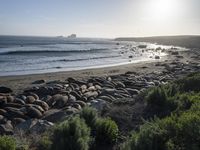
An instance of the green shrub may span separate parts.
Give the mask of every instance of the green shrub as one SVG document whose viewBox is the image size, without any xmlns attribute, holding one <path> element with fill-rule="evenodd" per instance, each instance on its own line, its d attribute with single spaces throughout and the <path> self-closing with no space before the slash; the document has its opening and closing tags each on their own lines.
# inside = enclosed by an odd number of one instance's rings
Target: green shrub
<svg viewBox="0 0 200 150">
<path fill-rule="evenodd" d="M 162 87 L 156 87 L 150 90 L 145 98 L 147 102 L 147 107 L 152 110 L 153 110 L 156 115 L 160 117 L 162 117 L 168 115 L 174 110 L 177 108 L 177 104 L 176 103 L 172 98 L 167 96 L 166 91 L 167 91 L 164 87 L 160 86 Z"/>
<path fill-rule="evenodd" d="M 146 95 L 147 104 L 151 106 L 154 105 L 152 106 L 164 107 L 166 105 L 167 97 L 165 92 L 163 88 L 157 87 L 154 88 L 149 92 L 147 96 Z"/>
<path fill-rule="evenodd" d="M 157 119 L 151 122 L 148 122 L 143 125 L 138 132 L 133 133 L 132 137 L 123 145 L 123 149 L 126 150 L 161 150 L 159 149 L 166 150 L 196 150 L 200 149 L 200 111 L 196 112 L 196 113 L 188 111 L 189 112 L 184 113 L 180 116 L 174 115 L 167 117 L 163 119 Z"/>
<path fill-rule="evenodd" d="M 124 150 L 162 150 L 160 149 L 164 150 L 165 146 L 165 137 L 164 135 L 166 131 L 163 129 L 157 124 L 148 122 L 149 123 L 144 124 L 140 129 L 140 132 L 136 133 L 136 132 L 133 133 L 130 139 L 123 147 Z"/>
<path fill-rule="evenodd" d="M 90 130 L 85 123 L 86 122 L 78 117 L 74 117 L 62 123 L 55 128 L 52 139 L 52 150 L 88 150 L 89 146 L 90 138 Z"/>
<path fill-rule="evenodd" d="M 39 150 L 50 150 L 51 149 L 52 141 L 51 142 L 50 137 L 45 135 L 46 136 L 43 136 L 39 142 L 38 147 Z"/>
<path fill-rule="evenodd" d="M 117 124 L 112 120 L 109 118 L 103 118 L 105 119 L 100 119 L 97 121 L 96 128 L 96 135 L 95 142 L 98 146 L 99 143 L 101 145 L 105 145 L 110 144 L 110 145 L 114 144 L 117 140 L 119 132 Z"/>
<path fill-rule="evenodd" d="M 97 110 L 93 108 L 89 107 L 84 107 L 80 114 L 80 117 L 84 119 L 86 124 L 91 128 L 94 129 L 96 122 L 96 121 L 98 117 Z"/>
<path fill-rule="evenodd" d="M 15 150 L 16 149 L 16 145 L 15 141 L 12 137 L 6 136 L 1 136 L 0 139 L 0 150 Z"/>
<path fill-rule="evenodd" d="M 196 92 L 200 91 L 200 73 L 196 73 L 189 75 L 189 76 L 177 81 L 177 82 L 180 86 L 180 89 L 184 92 L 192 91 L 196 91 Z"/>
<path fill-rule="evenodd" d="M 200 149 L 200 109 L 198 112 L 194 113 L 195 112 L 190 112 L 184 113 L 178 118 L 178 122 L 177 135 L 176 140 L 178 146 L 185 150 L 191 149 L 189 150 L 195 150 Z"/>
</svg>

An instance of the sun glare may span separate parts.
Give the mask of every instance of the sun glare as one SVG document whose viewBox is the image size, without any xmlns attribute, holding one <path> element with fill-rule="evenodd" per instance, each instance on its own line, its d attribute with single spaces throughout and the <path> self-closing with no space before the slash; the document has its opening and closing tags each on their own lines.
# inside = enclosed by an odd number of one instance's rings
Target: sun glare
<svg viewBox="0 0 200 150">
<path fill-rule="evenodd" d="M 164 19 L 162 20 L 172 17 L 175 12 L 175 1 L 171 0 L 152 0 L 149 9 L 150 7 L 151 14 L 154 19 L 160 19 L 158 20 Z"/>
</svg>

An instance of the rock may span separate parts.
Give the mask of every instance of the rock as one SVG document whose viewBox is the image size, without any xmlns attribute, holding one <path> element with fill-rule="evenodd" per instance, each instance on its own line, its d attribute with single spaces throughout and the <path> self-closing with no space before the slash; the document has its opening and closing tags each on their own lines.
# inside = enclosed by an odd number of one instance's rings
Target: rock
<svg viewBox="0 0 200 150">
<path fill-rule="evenodd" d="M 156 59 L 160 59 L 160 56 L 156 55 L 155 58 Z"/>
<path fill-rule="evenodd" d="M 0 89 L 0 93 L 12 93 L 13 92 L 12 89 L 11 89 L 7 87 L 1 86 Z"/>
<path fill-rule="evenodd" d="M 27 115 L 32 118 L 41 118 L 42 117 L 42 113 L 37 109 L 33 107 L 27 107 Z"/>
<path fill-rule="evenodd" d="M 146 45 L 139 45 L 138 48 L 146 48 L 148 46 Z"/>
<path fill-rule="evenodd" d="M 11 123 L 11 121 L 7 121 L 6 124 L 0 124 L 0 135 L 5 135 L 3 134 L 9 135 L 13 135 L 14 131 L 13 133 L 13 127 Z"/>
<path fill-rule="evenodd" d="M 40 134 L 46 131 L 46 130 L 54 125 L 52 122 L 49 122 L 45 120 L 31 119 L 26 121 L 22 123 L 21 122 L 18 126 L 17 124 L 17 128 L 21 130 L 26 132 L 30 132 L 31 134 L 36 133 L 36 134 Z"/>
<path fill-rule="evenodd" d="M 173 55 L 178 55 L 180 53 L 177 51 L 175 51 L 170 53 Z"/>
<path fill-rule="evenodd" d="M 46 82 L 45 80 L 41 79 L 42 80 L 37 80 L 31 83 L 34 84 L 42 84 Z"/>
<path fill-rule="evenodd" d="M 131 56 L 130 54 L 129 58 L 133 58 L 132 54 Z"/>
</svg>

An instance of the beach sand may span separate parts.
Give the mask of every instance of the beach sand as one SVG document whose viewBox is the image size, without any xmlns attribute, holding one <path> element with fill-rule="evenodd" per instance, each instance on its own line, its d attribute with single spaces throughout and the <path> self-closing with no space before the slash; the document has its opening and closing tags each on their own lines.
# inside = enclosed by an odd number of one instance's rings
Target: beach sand
<svg viewBox="0 0 200 150">
<path fill-rule="evenodd" d="M 44 79 L 47 83 L 49 81 L 53 81 L 58 80 L 63 81 L 67 79 L 68 77 L 72 77 L 78 79 L 87 79 L 91 77 L 98 77 L 105 76 L 118 75 L 123 74 L 129 71 L 131 72 L 135 72 L 139 74 L 144 74 L 154 72 L 161 72 L 165 70 L 166 70 L 166 64 L 170 64 L 173 62 L 177 62 L 185 64 L 191 63 L 199 63 L 199 59 L 198 58 L 194 58 L 192 57 L 196 57 L 196 51 L 190 50 L 189 51 L 185 51 L 179 52 L 178 58 L 177 55 L 172 55 L 170 54 L 161 58 L 161 59 L 146 62 L 132 63 L 129 64 L 110 67 L 98 68 L 88 69 L 73 71 L 68 71 L 51 73 L 37 74 L 26 75 L 8 76 L 4 76 L 0 77 L 0 86 L 5 86 L 11 88 L 14 92 L 15 93 L 20 93 L 22 89 L 28 88 L 35 85 L 32 84 L 33 81 Z M 159 63 L 163 65 L 158 65 Z"/>
</svg>

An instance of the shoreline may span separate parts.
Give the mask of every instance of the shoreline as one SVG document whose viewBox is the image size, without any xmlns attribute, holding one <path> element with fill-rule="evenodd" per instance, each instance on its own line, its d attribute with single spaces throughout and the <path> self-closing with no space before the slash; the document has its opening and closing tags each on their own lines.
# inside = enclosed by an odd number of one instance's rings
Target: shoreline
<svg viewBox="0 0 200 150">
<path fill-rule="evenodd" d="M 99 68 L 95 68 L 79 70 L 71 71 L 65 71 L 48 73 L 40 74 L 20 75 L 8 76 L 1 76 L 0 79 L 0 86 L 6 86 L 12 89 L 13 89 L 14 93 L 20 93 L 23 89 L 28 88 L 29 88 L 35 85 L 31 83 L 37 80 L 45 80 L 45 82 L 56 81 L 60 80 L 61 81 L 65 81 L 68 77 L 72 77 L 78 79 L 87 79 L 91 77 L 98 77 L 116 75 L 124 74 L 127 72 L 135 72 L 139 74 L 145 74 L 153 72 L 159 72 L 166 71 L 166 65 L 169 65 L 174 62 L 186 64 L 189 62 L 197 62 L 198 64 L 199 60 L 197 59 L 193 59 L 190 57 L 195 57 L 197 53 L 193 50 L 189 50 L 187 51 L 179 51 L 178 57 L 177 55 L 175 55 L 169 54 L 158 59 L 154 61 L 141 62 L 137 63 L 132 63 L 121 65 L 115 66 L 111 66 Z M 158 64 L 162 64 L 163 65 L 158 65 Z"/>
<path fill-rule="evenodd" d="M 153 66 L 157 63 L 166 62 L 164 61 L 169 60 L 172 58 L 169 55 L 163 56 L 160 59 L 149 61 L 142 61 L 135 63 L 136 62 L 123 64 L 118 65 L 90 68 L 78 70 L 53 72 L 45 73 L 28 74 L 22 75 L 20 75 L 0 76 L 0 86 L 7 86 L 17 93 L 26 88 L 33 86 L 32 82 L 43 79 L 46 82 L 58 80 L 61 81 L 65 81 L 68 77 L 72 77 L 78 79 L 87 79 L 91 77 L 98 77 L 115 75 L 126 74 L 124 73 L 131 71 L 129 72 L 147 73 L 153 71 L 148 69 L 149 68 Z M 158 68 L 154 68 L 155 72 Z"/>
<path fill-rule="evenodd" d="M 106 106 L 110 107 L 115 106 L 118 104 L 130 108 L 134 103 L 134 107 L 130 109 L 140 113 L 142 112 L 137 109 L 144 108 L 139 103 L 135 104 L 138 95 L 143 93 L 146 89 L 157 86 L 169 83 L 175 80 L 183 77 L 191 73 L 200 72 L 200 52 L 190 51 L 182 51 L 169 54 L 165 59 L 153 62 L 145 62 L 119 66 L 94 69 L 89 69 L 78 71 L 73 71 L 43 74 L 3 77 L 0 78 L 0 84 L 1 116 L 4 120 L 3 124 L 0 125 L 4 127 L 2 131 L 3 134 L 14 134 L 19 129 L 21 124 L 25 124 L 29 121 L 33 122 L 36 119 L 47 121 L 51 124 L 62 121 L 67 116 L 78 113 L 83 107 L 88 106 L 95 107 L 100 113 Z M 10 123 L 9 127 L 5 126 Z M 44 131 L 48 128 L 44 127 Z M 40 130 L 36 131 L 40 134 Z M 22 130 L 27 130 L 27 127 Z"/>
</svg>

